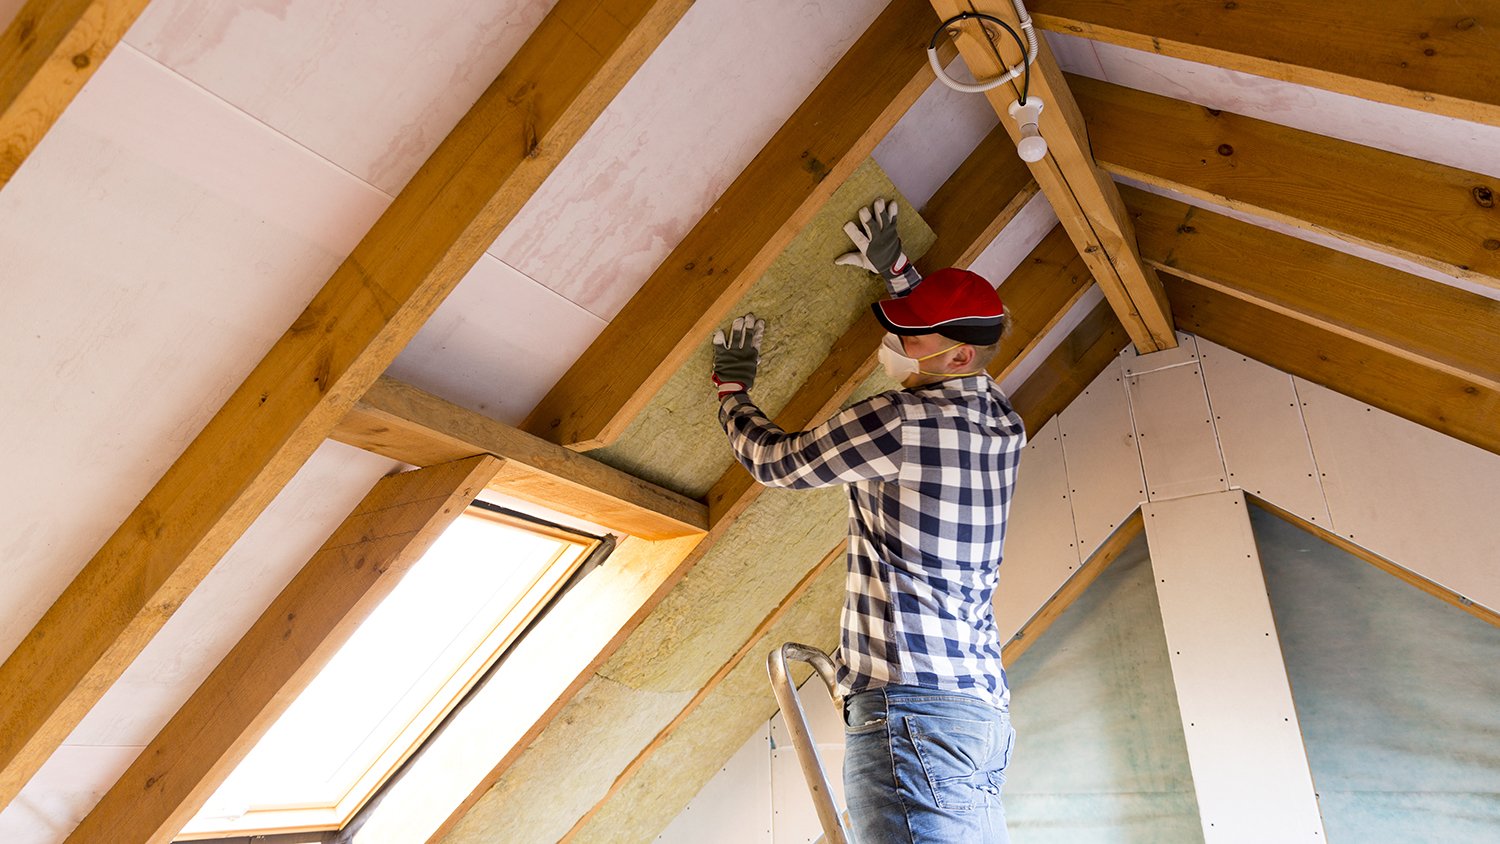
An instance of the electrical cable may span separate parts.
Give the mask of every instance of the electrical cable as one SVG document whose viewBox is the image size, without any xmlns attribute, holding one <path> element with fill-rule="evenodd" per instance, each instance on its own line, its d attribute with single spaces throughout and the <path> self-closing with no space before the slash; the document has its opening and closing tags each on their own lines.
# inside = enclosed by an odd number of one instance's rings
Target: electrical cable
<svg viewBox="0 0 1500 844">
<path fill-rule="evenodd" d="M 966 93 L 979 93 L 990 90 L 1018 77 L 1023 78 L 1019 101 L 1023 106 L 1026 102 L 1029 89 L 1030 70 L 1039 49 L 1031 20 L 1020 0 L 1015 0 L 1015 4 L 1023 30 L 1027 32 L 1027 39 L 1023 40 L 1020 34 L 1004 21 L 992 15 L 973 11 L 960 13 L 940 23 L 929 42 L 927 50 L 929 61 L 938 79 L 950 88 Z M 1010 34 L 1023 54 L 1021 64 L 1008 68 L 1007 72 L 991 80 L 969 84 L 952 79 L 942 67 L 937 55 L 937 43 L 939 38 L 948 27 L 963 20 L 977 20 L 996 24 Z"/>
</svg>

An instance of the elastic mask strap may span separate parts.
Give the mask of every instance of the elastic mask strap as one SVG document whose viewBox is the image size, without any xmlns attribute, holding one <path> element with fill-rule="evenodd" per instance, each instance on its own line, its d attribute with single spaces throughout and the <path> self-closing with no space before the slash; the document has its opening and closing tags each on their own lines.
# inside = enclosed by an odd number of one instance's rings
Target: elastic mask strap
<svg viewBox="0 0 1500 844">
<path fill-rule="evenodd" d="M 925 371 L 919 368 L 917 372 L 924 375 L 952 377 L 965 377 L 979 374 L 985 370 L 961 373 L 942 373 Z M 919 362 L 934 357 L 944 354 L 966 344 L 959 342 L 943 350 L 920 357 L 911 359 Z"/>
</svg>

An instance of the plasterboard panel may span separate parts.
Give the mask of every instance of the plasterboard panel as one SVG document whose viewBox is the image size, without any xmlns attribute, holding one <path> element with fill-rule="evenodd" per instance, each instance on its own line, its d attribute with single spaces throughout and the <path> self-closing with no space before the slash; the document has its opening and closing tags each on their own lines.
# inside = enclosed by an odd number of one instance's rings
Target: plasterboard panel
<svg viewBox="0 0 1500 844">
<path fill-rule="evenodd" d="M 1331 524 L 1291 376 L 1204 339 L 1197 338 L 1199 356 L 1230 485 L 1239 487 L 1325 528 Z"/>
<path fill-rule="evenodd" d="M 1364 547 L 1491 609 L 1500 609 L 1500 580 L 1495 574 L 1500 558 L 1500 520 L 1495 519 L 1495 503 L 1500 500 L 1500 457 L 1298 378 L 1294 382 L 1301 400 L 1314 455 L 1319 466 L 1334 531 Z"/>
<path fill-rule="evenodd" d="M 1500 128 L 1416 110 L 1102 42 L 1087 42 L 1095 61 L 1073 61 L 1083 53 L 1071 49 L 1059 50 L 1059 59 L 1066 70 L 1150 92 L 1463 169 L 1500 176 L 1500 160 L 1493 152 L 1500 147 Z M 1048 32 L 1048 41 L 1054 45 L 1083 38 Z"/>
<path fill-rule="evenodd" d="M 1308 763 L 1243 493 L 1237 490 L 1145 504 L 1143 509 L 1155 583 L 1191 768 L 1206 842 L 1325 841 Z"/>
<path fill-rule="evenodd" d="M 368 3 L 331 3 L 320 0 L 285 0 L 271 5 L 154 0 L 127 34 L 125 41 L 229 103 L 360 178 L 394 196 L 509 61 L 556 0 L 509 0 L 497 4 L 466 0 L 378 0 Z"/>
<path fill-rule="evenodd" d="M 511 424 L 519 424 L 606 325 L 604 321 L 486 253 L 387 370 L 390 375 L 474 411 Z"/>
<path fill-rule="evenodd" d="M 726 844 L 772 844 L 772 829 L 770 728 L 768 723 L 763 725 L 699 792 L 682 812 L 655 840 L 664 844 L 699 844 L 710 841 Z"/>
<path fill-rule="evenodd" d="M 136 757 L 142 748 L 102 746 L 79 747 L 64 745 L 52 754 L 37 773 L 0 815 L 0 840 L 10 844 L 56 844 L 64 840 Z"/>
<path fill-rule="evenodd" d="M 1003 558 L 996 590 L 996 620 L 1002 642 L 1008 642 L 1063 584 L 1078 567 L 1079 557 L 1058 420 L 1054 416 L 1028 443 L 1023 452 L 1008 516 Z"/>
<path fill-rule="evenodd" d="M 9 437 L 9 482 L 0 493 L 0 549 L 7 564 L 7 587 L 0 591 L 0 654 L 7 654 L 293 320 L 384 207 L 386 198 L 124 45 L 115 50 L 0 195 L 0 274 L 7 301 L 0 315 L 0 355 L 8 373 L 0 384 L 0 427 Z"/>
<path fill-rule="evenodd" d="M 1118 357 L 1058 416 L 1078 543 L 1079 559 L 1086 559 L 1145 498 L 1145 488 Z"/>
<path fill-rule="evenodd" d="M 604 319 L 612 318 L 885 6 L 884 0 L 774 0 L 752 3 L 715 0 L 694 4 L 491 247 L 492 254 Z"/>
<path fill-rule="evenodd" d="M 938 82 L 933 82 L 877 146 L 872 155 L 903 194 L 920 209 L 997 124 L 998 116 L 985 98 L 960 93 Z M 955 58 L 949 67 L 955 69 L 963 66 L 962 59 Z"/>
<path fill-rule="evenodd" d="M 381 477 L 399 466 L 395 462 L 344 444 L 326 441 L 231 548 L 66 740 L 71 745 L 147 744 L 356 506 Z"/>
<path fill-rule="evenodd" d="M 1195 362 L 1197 358 L 1196 337 L 1179 331 L 1175 333 L 1178 343 L 1174 348 L 1145 354 L 1140 354 L 1132 343 L 1122 353 L 1122 370 L 1127 377 Z"/>
<path fill-rule="evenodd" d="M 1227 489 L 1226 476 L 1200 366 L 1195 362 L 1126 378 L 1149 499 L 1153 501 Z"/>
<path fill-rule="evenodd" d="M 810 793 L 782 714 L 778 712 L 771 720 L 771 765 L 773 841 L 777 844 L 810 844 L 824 835 Z M 844 727 L 840 710 L 829 697 L 823 681 L 814 675 L 800 687 L 803 709 L 831 787 L 835 803 L 842 812 L 846 807 L 842 773 L 844 754 Z"/>
</svg>

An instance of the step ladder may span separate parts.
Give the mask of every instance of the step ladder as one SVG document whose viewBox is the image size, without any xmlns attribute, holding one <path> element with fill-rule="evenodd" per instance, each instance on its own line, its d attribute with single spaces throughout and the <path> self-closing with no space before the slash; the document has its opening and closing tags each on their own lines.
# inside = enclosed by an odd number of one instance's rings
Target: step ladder
<svg viewBox="0 0 1500 844">
<path fill-rule="evenodd" d="M 799 694 L 790 677 L 788 660 L 807 661 L 827 686 L 831 697 L 837 699 L 835 669 L 831 658 L 818 648 L 794 642 L 788 642 L 771 651 L 767 659 L 767 668 L 773 692 L 782 713 L 811 795 L 824 835 L 821 841 L 827 844 L 853 844 L 853 837 L 848 828 L 845 817 L 835 804 L 832 791 L 802 708 Z"/>
</svg>

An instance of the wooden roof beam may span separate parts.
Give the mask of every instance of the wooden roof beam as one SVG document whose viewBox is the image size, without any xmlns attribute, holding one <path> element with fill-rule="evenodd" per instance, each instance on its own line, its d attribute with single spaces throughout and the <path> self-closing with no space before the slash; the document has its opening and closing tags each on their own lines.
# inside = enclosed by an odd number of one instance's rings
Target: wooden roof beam
<svg viewBox="0 0 1500 844">
<path fill-rule="evenodd" d="M 1163 277 L 1180 327 L 1246 356 L 1489 451 L 1500 454 L 1500 390 L 1450 373 L 1255 303 L 1164 273 Z"/>
<path fill-rule="evenodd" d="M 1431 369 L 1442 371 L 1490 390 L 1500 390 L 1500 302 L 1154 194 L 1127 187 L 1122 192 L 1135 220 L 1143 256 L 1159 269 Z"/>
<path fill-rule="evenodd" d="M 1500 289 L 1500 179 L 1082 77 L 1069 76 L 1092 138 L 1094 154 L 1105 169 L 1139 182 L 1255 214 L 1308 231 L 1329 234 L 1346 241 L 1422 264 L 1445 274 Z"/>
<path fill-rule="evenodd" d="M 934 79 L 925 59 L 930 14 L 921 0 L 894 0 L 875 20 L 534 410 L 521 427 L 543 438 L 583 451 L 615 441 L 705 338 L 722 323 L 739 300 Z"/>
<path fill-rule="evenodd" d="M 1447 0 L 1361 0 L 1357 2 L 1330 2 L 1326 0 L 1282 0 L 1276 3 L 1192 3 L 1127 0 L 1030 0 L 1027 5 L 1038 27 L 1141 50 L 1452 117 L 1500 126 L 1500 67 L 1494 60 L 1493 32 L 1500 23 L 1500 10 L 1489 4 L 1479 6 Z"/>
<path fill-rule="evenodd" d="M 459 516 L 500 467 L 502 460 L 483 455 L 390 476 L 379 481 L 189 698 L 66 840 L 80 844 L 110 840 L 162 844 L 172 841 L 265 734 L 437 538 Z"/>
<path fill-rule="evenodd" d="M 334 428 L 330 438 L 406 463 L 426 466 L 486 452 L 506 459 L 504 465 L 489 485 L 493 490 L 593 522 L 610 529 L 652 540 L 668 539 L 707 531 L 709 514 L 704 504 L 455 404 L 383 375 Z"/>
<path fill-rule="evenodd" d="M 1128 344 L 1130 339 L 1107 301 L 1097 304 L 1045 359 L 1012 396 L 1013 404 L 1022 417 L 1029 434 L 1034 436 L 1049 420 L 1070 405 Z"/>
<path fill-rule="evenodd" d="M 148 4 L 149 0 L 29 0 L 15 15 L 0 38 L 0 189 L 6 184 Z"/>
<path fill-rule="evenodd" d="M 1047 156 L 1030 166 L 1034 176 L 1138 350 L 1147 353 L 1177 346 L 1169 308 L 1154 270 L 1140 261 L 1134 234 L 1115 185 L 1095 161 L 1077 104 L 1046 42 L 1039 38 L 1039 53 L 1031 68 L 1029 92 L 1044 101 L 1039 126 L 1047 145 Z M 1019 46 L 1007 35 L 996 28 L 993 43 L 974 20 L 956 24 L 955 42 L 968 67 L 977 79 L 992 79 L 1023 59 Z M 1019 31 L 1015 10 L 1008 0 L 932 0 L 932 6 L 944 21 L 962 12 L 977 11 L 1003 20 Z M 1019 98 L 1022 80 L 1015 80 L 985 93 L 1005 128 L 1018 143 L 1020 128 L 1008 114 L 1009 106 Z"/>
<path fill-rule="evenodd" d="M 450 133 L 277 343 L 53 604 L 0 668 L 0 801 L 2 810 L 145 646 L 193 589 L 374 382 L 691 4 L 687 0 L 560 0 L 496 80 Z"/>
</svg>

